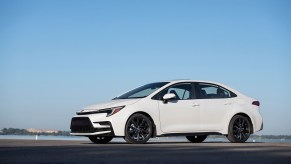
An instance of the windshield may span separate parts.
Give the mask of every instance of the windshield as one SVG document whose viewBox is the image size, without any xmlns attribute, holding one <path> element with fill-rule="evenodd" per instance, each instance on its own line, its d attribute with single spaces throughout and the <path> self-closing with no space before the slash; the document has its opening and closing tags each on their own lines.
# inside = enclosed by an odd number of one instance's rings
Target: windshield
<svg viewBox="0 0 291 164">
<path fill-rule="evenodd" d="M 156 83 L 152 83 L 139 87 L 124 94 L 118 97 L 114 98 L 115 99 L 125 99 L 142 98 L 146 97 L 163 86 L 169 83 L 167 82 L 158 82 Z"/>
</svg>

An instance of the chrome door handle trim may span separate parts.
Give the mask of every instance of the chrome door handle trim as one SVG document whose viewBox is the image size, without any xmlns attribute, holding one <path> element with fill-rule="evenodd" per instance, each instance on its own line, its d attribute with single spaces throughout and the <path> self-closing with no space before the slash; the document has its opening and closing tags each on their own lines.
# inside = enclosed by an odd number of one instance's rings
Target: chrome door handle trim
<svg viewBox="0 0 291 164">
<path fill-rule="evenodd" d="M 193 107 L 200 106 L 199 104 L 193 104 Z"/>
</svg>

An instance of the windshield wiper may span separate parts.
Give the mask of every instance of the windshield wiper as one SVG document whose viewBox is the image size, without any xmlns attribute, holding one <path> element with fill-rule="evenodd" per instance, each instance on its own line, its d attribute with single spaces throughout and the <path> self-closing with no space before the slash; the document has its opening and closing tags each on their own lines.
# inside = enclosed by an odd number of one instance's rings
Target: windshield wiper
<svg viewBox="0 0 291 164">
<path fill-rule="evenodd" d="M 117 97 L 113 99 L 112 100 L 125 99 L 131 99 L 144 98 L 148 96 L 142 96 L 140 97 L 134 97 L 120 98 Z"/>
<path fill-rule="evenodd" d="M 128 99 L 140 98 L 144 98 L 148 96 L 142 96 L 140 97 L 128 97 Z"/>
</svg>

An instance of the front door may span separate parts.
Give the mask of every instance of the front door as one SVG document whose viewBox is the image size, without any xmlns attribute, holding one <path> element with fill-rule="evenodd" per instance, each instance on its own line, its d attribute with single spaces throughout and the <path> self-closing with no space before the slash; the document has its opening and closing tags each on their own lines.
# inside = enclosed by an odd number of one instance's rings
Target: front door
<svg viewBox="0 0 291 164">
<path fill-rule="evenodd" d="M 197 100 L 194 99 L 194 93 L 193 84 L 189 83 L 178 83 L 180 84 L 175 84 L 167 88 L 163 91 L 161 96 L 162 96 L 167 93 L 172 93 L 176 95 L 176 99 L 172 100 L 170 100 L 167 102 L 159 101 L 160 118 L 161 128 L 163 132 L 168 133 L 187 133 L 196 132 L 200 130 L 200 126 L 199 121 L 200 121 L 199 112 L 199 105 L 197 104 Z"/>
</svg>

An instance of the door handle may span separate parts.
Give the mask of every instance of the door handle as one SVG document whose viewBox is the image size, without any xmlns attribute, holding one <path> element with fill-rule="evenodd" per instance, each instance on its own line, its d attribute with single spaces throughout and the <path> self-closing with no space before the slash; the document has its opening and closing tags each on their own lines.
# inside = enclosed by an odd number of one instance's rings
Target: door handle
<svg viewBox="0 0 291 164">
<path fill-rule="evenodd" d="M 193 106 L 194 107 L 200 106 L 200 104 L 194 103 Z"/>
<path fill-rule="evenodd" d="M 224 105 L 230 105 L 232 103 L 230 102 L 225 102 Z"/>
</svg>

